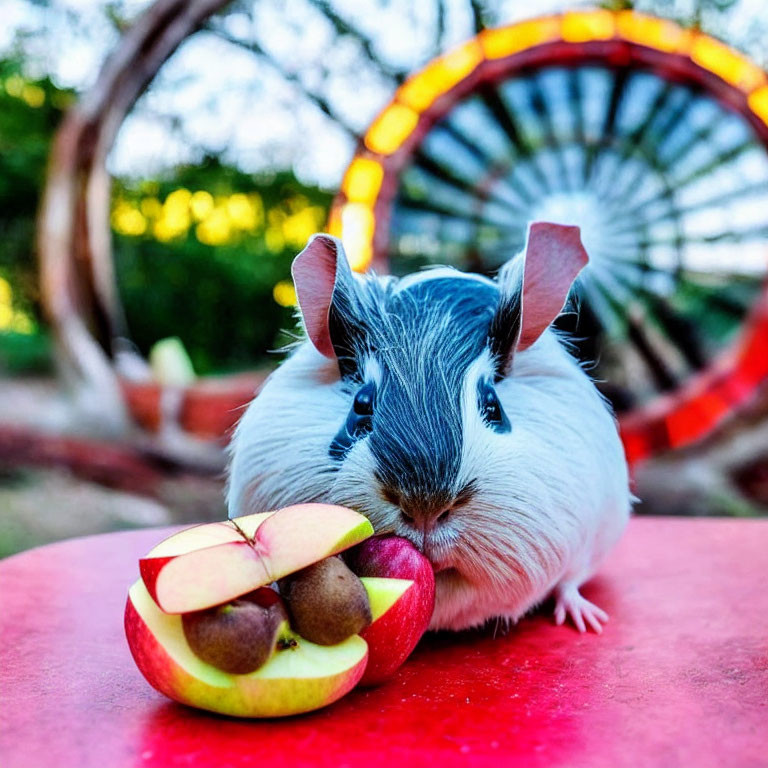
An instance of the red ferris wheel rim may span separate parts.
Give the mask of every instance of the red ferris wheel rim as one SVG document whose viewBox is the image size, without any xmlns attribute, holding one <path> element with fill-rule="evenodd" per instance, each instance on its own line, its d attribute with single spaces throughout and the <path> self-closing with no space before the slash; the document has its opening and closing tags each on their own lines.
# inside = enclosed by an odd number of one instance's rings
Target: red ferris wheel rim
<svg viewBox="0 0 768 768">
<path fill-rule="evenodd" d="M 485 32 L 431 63 L 407 80 L 371 125 L 348 168 L 329 217 L 328 231 L 343 238 L 354 267 L 360 270 L 372 265 L 380 272 L 388 272 L 387 251 L 390 217 L 400 171 L 429 129 L 479 84 L 554 63 L 572 66 L 593 63 L 635 67 L 657 73 L 665 80 L 697 85 L 723 105 L 744 117 L 768 152 L 768 77 L 759 67 L 718 40 L 668 21 L 630 11 L 614 12 L 599 10 L 544 17 Z M 768 375 L 768 285 L 767 283 L 742 324 L 739 338 L 675 391 L 658 396 L 620 418 L 621 435 L 631 464 L 690 444 L 706 436 L 738 406 L 748 401 Z"/>
</svg>

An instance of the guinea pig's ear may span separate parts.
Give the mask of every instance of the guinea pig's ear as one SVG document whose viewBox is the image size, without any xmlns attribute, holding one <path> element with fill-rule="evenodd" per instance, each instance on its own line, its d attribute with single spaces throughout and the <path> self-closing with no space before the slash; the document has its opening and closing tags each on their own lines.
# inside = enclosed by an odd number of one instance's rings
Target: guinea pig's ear
<svg viewBox="0 0 768 768">
<path fill-rule="evenodd" d="M 329 358 L 334 358 L 349 351 L 344 346 L 340 326 L 343 322 L 344 311 L 351 306 L 354 287 L 354 278 L 342 245 L 338 239 L 326 234 L 317 234 L 312 237 L 302 252 L 294 259 L 291 270 L 306 333 L 312 343 L 319 352 Z"/>
<path fill-rule="evenodd" d="M 536 222 L 530 225 L 524 265 L 520 338 L 517 344 L 517 350 L 524 350 L 531 346 L 562 311 L 575 278 L 590 259 L 581 242 L 579 227 L 542 222 Z"/>
<path fill-rule="evenodd" d="M 530 225 L 524 260 L 515 259 L 506 266 L 499 275 L 500 303 L 492 322 L 490 335 L 492 352 L 503 368 L 507 367 L 515 351 L 523 351 L 532 345 L 562 311 L 574 280 L 589 259 L 580 239 L 579 227 L 537 221 Z"/>
</svg>

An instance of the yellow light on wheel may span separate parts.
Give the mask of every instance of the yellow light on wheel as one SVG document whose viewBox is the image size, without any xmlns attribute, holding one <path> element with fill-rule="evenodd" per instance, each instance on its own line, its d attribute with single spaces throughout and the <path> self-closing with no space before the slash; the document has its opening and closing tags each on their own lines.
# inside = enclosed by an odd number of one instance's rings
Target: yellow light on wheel
<svg viewBox="0 0 768 768">
<path fill-rule="evenodd" d="M 677 52 L 681 53 L 687 50 L 690 43 L 691 33 L 672 22 L 658 18 L 636 13 L 632 11 L 623 11 L 617 14 L 617 25 L 618 33 L 623 39 L 658 50 L 670 53 Z"/>
<path fill-rule="evenodd" d="M 368 267 L 372 259 L 372 241 L 375 225 L 373 210 L 368 206 L 360 203 L 347 203 L 342 209 L 341 213 L 342 233 L 342 240 L 351 268 L 356 271 L 363 271 Z"/>
<path fill-rule="evenodd" d="M 397 100 L 419 112 L 425 111 L 440 96 L 449 90 L 471 73 L 483 59 L 482 50 L 477 40 L 473 39 L 460 47 L 435 60 L 422 70 L 408 79 L 397 92 Z"/>
<path fill-rule="evenodd" d="M 560 22 L 558 17 L 547 17 L 523 22 L 502 28 L 484 30 L 479 37 L 486 59 L 497 59 L 512 55 L 528 48 L 558 39 L 560 35 Z"/>
<path fill-rule="evenodd" d="M 416 127 L 419 117 L 415 111 L 404 105 L 397 103 L 392 103 L 377 117 L 369 129 L 364 140 L 365 144 L 372 151 L 384 155 L 389 155 L 397 150 Z"/>
<path fill-rule="evenodd" d="M 747 92 L 754 90 L 765 82 L 765 75 L 760 68 L 724 44 L 712 38 L 702 35 L 697 35 L 694 40 L 691 51 L 691 58 L 698 64 L 729 83 Z"/>
<path fill-rule="evenodd" d="M 372 204 L 378 195 L 383 178 L 384 171 L 380 163 L 368 158 L 358 157 L 353 160 L 346 173 L 342 183 L 342 190 L 350 202 L 356 202 Z"/>
<path fill-rule="evenodd" d="M 768 86 L 763 86 L 763 87 L 753 92 L 748 99 L 748 107 L 768 126 Z"/>
<path fill-rule="evenodd" d="M 613 13 L 603 10 L 588 12 L 569 12 L 563 15 L 561 32 L 563 40 L 570 42 L 587 42 L 592 40 L 609 39 L 615 35 L 615 17 Z"/>
</svg>

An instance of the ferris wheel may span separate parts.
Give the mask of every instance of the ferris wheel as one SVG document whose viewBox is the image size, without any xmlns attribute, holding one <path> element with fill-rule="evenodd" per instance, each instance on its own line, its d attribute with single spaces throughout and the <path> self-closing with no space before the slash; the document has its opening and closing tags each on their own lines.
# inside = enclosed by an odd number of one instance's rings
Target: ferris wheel
<svg viewBox="0 0 768 768">
<path fill-rule="evenodd" d="M 670 22 L 632 12 L 572 12 L 487 31 L 431 63 L 404 83 L 370 127 L 346 173 L 330 216 L 329 231 L 342 237 L 355 267 L 405 273 L 431 262 L 491 273 L 524 246 L 528 222 L 540 219 L 579 225 L 591 260 L 574 289 L 578 312 L 563 314 L 557 325 L 574 333 L 579 353 L 618 412 L 630 462 L 700 439 L 750 396 L 768 373 L 768 81 L 763 71 L 717 40 Z"/>
</svg>

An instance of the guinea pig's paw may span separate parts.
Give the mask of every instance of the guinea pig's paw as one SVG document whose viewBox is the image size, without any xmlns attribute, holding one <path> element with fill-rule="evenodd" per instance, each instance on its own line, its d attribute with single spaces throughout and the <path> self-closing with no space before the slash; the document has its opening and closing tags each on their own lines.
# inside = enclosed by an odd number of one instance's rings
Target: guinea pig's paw
<svg viewBox="0 0 768 768">
<path fill-rule="evenodd" d="M 583 633 L 587 631 L 587 624 L 597 634 L 602 634 L 602 625 L 608 621 L 609 617 L 606 612 L 586 599 L 580 594 L 578 586 L 572 582 L 563 582 L 555 588 L 556 605 L 554 613 L 556 624 L 561 625 L 565 622 L 566 617 L 569 616 L 579 631 Z"/>
</svg>

